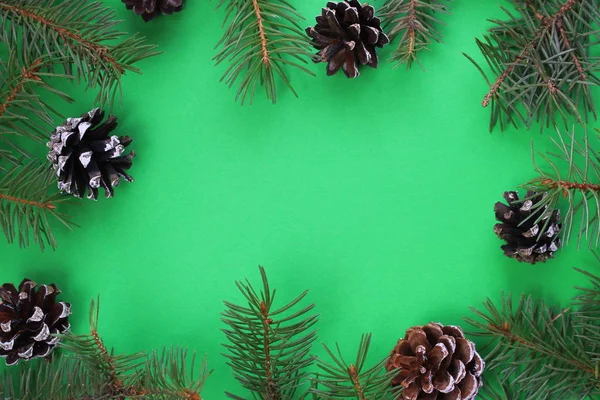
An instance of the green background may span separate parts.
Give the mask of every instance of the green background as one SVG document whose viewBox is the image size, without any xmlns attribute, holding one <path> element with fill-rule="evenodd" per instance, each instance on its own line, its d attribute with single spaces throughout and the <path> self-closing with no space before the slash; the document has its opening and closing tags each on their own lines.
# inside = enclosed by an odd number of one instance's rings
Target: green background
<svg viewBox="0 0 600 400">
<path fill-rule="evenodd" d="M 55 282 L 63 289 L 62 298 L 73 303 L 73 327 L 76 332 L 86 331 L 88 301 L 101 294 L 100 331 L 108 345 L 123 353 L 184 344 L 206 356 L 214 371 L 203 394 L 209 399 L 224 398 L 224 389 L 243 394 L 221 356 L 223 300 L 241 301 L 233 281 L 247 277 L 259 284 L 258 264 L 265 266 L 281 302 L 290 300 L 306 289 L 320 316 L 318 342 L 337 343 L 353 355 L 361 333 L 374 332 L 372 359 L 383 357 L 410 326 L 435 321 L 456 325 L 487 297 L 498 298 L 501 290 L 530 293 L 564 303 L 574 292 L 572 286 L 586 282 L 571 267 L 598 269 L 590 251 L 577 251 L 575 242 L 559 252 L 556 260 L 531 267 L 503 257 L 500 240 L 493 235 L 493 206 L 503 193 L 535 176 L 531 162 L 530 141 L 544 149 L 550 137 L 537 129 L 488 133 L 489 111 L 479 106 L 488 86 L 461 51 L 483 60 L 474 42 L 491 24 L 485 19 L 503 16 L 499 1 L 456 1 L 442 31 L 445 44 L 435 44 L 421 58 L 426 70 L 397 68 L 387 61 L 394 43 L 381 51 L 380 69 L 362 69 L 360 78 L 348 81 L 341 73 L 327 78 L 324 64 L 310 65 L 317 78 L 293 71 L 290 75 L 299 99 L 281 85 L 275 107 L 260 91 L 251 107 L 234 103 L 235 91 L 218 82 L 226 66 L 213 65 L 214 46 L 221 36 L 222 11 L 215 11 L 216 2 L 188 1 L 182 13 L 145 23 L 116 0 L 105 1 L 117 10 L 124 31 L 143 33 L 165 53 L 139 64 L 144 76 L 130 75 L 123 80 L 124 103 L 114 108 L 120 122 L 118 134 L 133 136 L 136 157 L 132 173 L 137 181 L 117 187 L 115 198 L 94 203 L 85 199 L 63 209 L 82 227 L 72 232 L 55 225 L 59 249 L 42 253 L 35 247 L 24 250 L 1 243 L 3 281 L 18 282 L 25 276 L 44 283 Z M 77 101 L 73 106 L 57 105 L 64 113 L 75 116 L 94 108 L 94 94 L 70 87 Z M 324 4 L 323 0 L 293 1 L 309 26 Z M 314 347 L 315 354 L 323 355 L 320 345 Z"/>
</svg>

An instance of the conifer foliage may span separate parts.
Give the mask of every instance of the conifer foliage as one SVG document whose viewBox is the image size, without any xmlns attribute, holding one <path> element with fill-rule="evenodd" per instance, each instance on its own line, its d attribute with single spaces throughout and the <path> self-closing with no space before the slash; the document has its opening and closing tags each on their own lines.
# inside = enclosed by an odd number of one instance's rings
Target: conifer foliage
<svg viewBox="0 0 600 400">
<path fill-rule="evenodd" d="M 432 42 L 442 42 L 442 36 L 438 27 L 443 24 L 439 17 L 450 12 L 450 0 L 387 0 L 381 11 L 384 28 L 392 41 L 397 40 L 396 47 L 391 58 L 397 65 L 406 64 L 407 70 L 416 62 L 423 70 L 423 67 L 418 58 L 418 54 L 423 50 L 427 50 Z"/>
<path fill-rule="evenodd" d="M 550 137 L 554 147 L 549 152 L 540 152 L 534 156 L 534 167 L 539 175 L 525 183 L 523 187 L 529 190 L 545 193 L 544 197 L 534 205 L 532 209 L 535 213 L 535 221 L 530 221 L 541 225 L 540 235 L 552 221 L 554 210 L 561 209 L 562 221 L 561 233 L 563 242 L 567 243 L 572 238 L 576 239 L 578 247 L 587 241 L 589 247 L 597 247 L 600 242 L 600 160 L 597 148 L 600 138 L 597 133 L 585 133 L 578 138 L 575 128 L 565 133 L 560 129 L 556 129 L 556 136 Z"/>
<path fill-rule="evenodd" d="M 48 98 L 55 105 L 57 100 L 72 101 L 68 95 L 53 88 L 61 78 L 84 83 L 88 89 L 97 93 L 96 104 L 111 109 L 113 102 L 120 96 L 122 76 L 128 72 L 139 73 L 136 63 L 155 54 L 154 47 L 137 35 L 127 36 L 119 30 L 115 12 L 98 1 L 78 0 L 2 0 L 0 4 L 0 226 L 9 242 L 18 241 L 23 247 L 36 242 L 42 249 L 48 245 L 53 248 L 57 245 L 51 227 L 58 222 L 73 227 L 72 223 L 58 211 L 64 200 L 52 182 L 50 166 L 32 159 L 37 150 L 25 151 L 22 138 L 32 140 L 35 145 L 44 146 L 59 119 L 57 107 L 50 105 Z M 44 91 L 54 96 L 41 95 Z"/>
<path fill-rule="evenodd" d="M 202 400 L 201 392 L 206 379 L 210 374 L 205 361 L 199 362 L 183 348 L 166 348 L 161 352 L 130 354 L 116 354 L 106 347 L 98 331 L 98 302 L 91 301 L 90 310 L 90 333 L 83 335 L 67 334 L 59 335 L 63 353 L 49 361 L 21 363 L 19 368 L 14 367 L 6 371 L 4 378 L 0 380 L 0 399 L 36 400 L 56 400 L 91 399 L 114 400 L 135 399 L 158 400 Z"/>
<path fill-rule="evenodd" d="M 491 106 L 490 130 L 499 125 L 502 130 L 512 124 L 516 126 L 520 122 L 528 128 L 538 121 L 543 126 L 553 126 L 572 117 L 581 122 L 587 121 L 590 114 L 597 118 L 591 88 L 600 84 L 597 74 L 600 58 L 590 51 L 592 45 L 600 40 L 600 31 L 596 28 L 600 22 L 600 14 L 597 0 L 510 0 L 515 11 L 506 9 L 507 19 L 493 20 L 494 25 L 481 40 L 477 39 L 477 45 L 494 77 L 488 77 L 478 62 L 467 56 L 480 71 L 490 87 L 482 102 L 483 107 Z"/>
<path fill-rule="evenodd" d="M 503 294 L 500 302 L 496 303 L 489 299 L 484 302 L 483 309 L 472 309 L 474 317 L 465 319 L 478 330 L 473 335 L 491 340 L 491 349 L 487 355 L 488 369 L 497 371 L 501 384 L 483 386 L 487 399 L 513 399 L 560 400 L 583 399 L 600 393 L 600 379 L 598 374 L 600 341 L 600 277 L 578 269 L 590 280 L 590 288 L 577 288 L 578 294 L 567 307 L 554 307 L 541 300 L 525 294 L 517 299 Z"/>
<path fill-rule="evenodd" d="M 262 282 L 261 290 L 257 292 L 249 281 L 236 283 L 245 300 L 243 305 L 225 302 L 227 308 L 223 315 L 223 320 L 227 326 L 224 332 L 228 340 L 224 346 L 227 351 L 225 355 L 238 381 L 247 389 L 253 393 L 254 398 L 273 400 L 294 398 L 294 394 L 309 380 L 310 375 L 306 369 L 313 361 L 310 355 L 311 346 L 316 337 L 316 332 L 313 328 L 319 316 L 310 314 L 315 305 L 300 305 L 308 293 L 305 291 L 289 303 L 279 306 L 275 305 L 275 290 L 271 289 L 264 268 L 260 267 Z M 244 398 L 227 392 L 229 398 L 240 399 Z"/>
<path fill-rule="evenodd" d="M 221 80 L 231 87 L 238 85 L 235 98 L 243 104 L 247 100 L 252 101 L 258 86 L 264 86 L 267 98 L 276 104 L 278 80 L 295 94 L 287 69 L 292 67 L 313 75 L 315 75 L 304 66 L 311 55 L 308 50 L 309 43 L 299 23 L 303 18 L 287 0 L 220 0 L 218 7 L 225 9 L 224 32 L 216 47 L 221 48 L 214 58 L 217 65 L 224 63 L 228 64 Z"/>
</svg>

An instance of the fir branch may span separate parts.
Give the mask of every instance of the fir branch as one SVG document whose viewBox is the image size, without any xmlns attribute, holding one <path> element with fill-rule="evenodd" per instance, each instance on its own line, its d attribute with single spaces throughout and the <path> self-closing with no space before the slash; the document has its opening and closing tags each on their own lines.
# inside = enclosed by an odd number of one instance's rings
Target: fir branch
<svg viewBox="0 0 600 400">
<path fill-rule="evenodd" d="M 8 56 L 4 59 L 0 59 L 0 140 L 4 141 L 7 148 L 0 150 L 8 156 L 13 155 L 13 165 L 16 158 L 29 157 L 27 153 L 20 149 L 13 141 L 14 137 L 24 137 L 37 142 L 41 142 L 48 139 L 48 133 L 51 129 L 53 124 L 52 115 L 57 114 L 49 103 L 41 99 L 37 92 L 42 91 L 53 94 L 63 100 L 69 102 L 73 101 L 66 94 L 53 88 L 45 82 L 49 78 L 70 78 L 67 76 L 43 71 L 52 65 L 52 61 L 46 57 L 32 59 L 20 60 L 15 49 L 11 47 L 6 48 Z"/>
<path fill-rule="evenodd" d="M 55 249 L 56 243 L 50 227 L 50 217 L 53 217 L 70 229 L 73 225 L 57 210 L 58 206 L 69 199 L 58 193 L 48 194 L 49 188 L 55 184 L 54 174 L 46 165 L 33 161 L 21 167 L 14 166 L 4 177 L 0 178 L 0 225 L 9 243 L 13 242 L 18 238 L 19 244 L 24 247 L 30 244 L 31 239 L 40 246 L 43 251 L 46 243 Z"/>
<path fill-rule="evenodd" d="M 400 35 L 396 49 L 393 51 L 391 59 L 399 65 L 405 63 L 408 70 L 415 61 L 420 67 L 424 69 L 418 58 L 418 53 L 423 50 L 427 50 L 432 41 L 441 42 L 442 36 L 435 25 L 444 24 L 434 16 L 439 13 L 449 14 L 449 0 L 387 0 L 381 11 L 383 26 L 392 41 Z"/>
<path fill-rule="evenodd" d="M 543 166 L 538 165 L 534 152 L 533 157 L 534 168 L 540 175 L 522 186 L 530 190 L 546 193 L 544 198 L 534 208 L 544 207 L 546 212 L 541 213 L 535 223 L 542 223 L 553 210 L 564 204 L 566 209 L 563 215 L 562 230 L 561 234 L 564 242 L 568 242 L 574 233 L 577 238 L 578 248 L 583 240 L 589 240 L 589 247 L 596 247 L 600 242 L 600 185 L 595 182 L 600 182 L 600 157 L 591 147 L 587 132 L 581 141 L 577 140 L 574 129 L 566 136 L 557 128 L 557 139 L 551 138 L 557 151 L 538 155 L 544 162 Z"/>
<path fill-rule="evenodd" d="M 385 372 L 385 359 L 369 369 L 365 369 L 365 365 L 371 340 L 371 334 L 362 335 L 355 363 L 349 364 L 345 362 L 340 349 L 336 343 L 337 355 L 332 352 L 327 346 L 322 345 L 333 363 L 329 363 L 317 358 L 317 365 L 321 372 L 315 376 L 310 391 L 317 399 L 341 399 L 353 398 L 358 400 L 377 399 L 394 399 L 398 394 L 392 389 L 391 381 L 397 371 Z"/>
<path fill-rule="evenodd" d="M 253 101 L 257 85 L 265 86 L 267 98 L 276 104 L 276 79 L 280 79 L 297 97 L 285 69 L 292 66 L 311 75 L 315 75 L 300 63 L 307 63 L 306 58 L 311 56 L 308 50 L 309 42 L 299 24 L 303 17 L 285 0 L 220 0 L 218 7 L 224 7 L 226 15 L 223 25 L 228 25 L 221 39 L 217 44 L 221 49 L 214 58 L 216 65 L 226 62 L 230 63 L 221 79 L 231 88 L 238 82 L 239 87 L 235 97 L 243 104 L 246 99 Z"/>
<path fill-rule="evenodd" d="M 99 301 L 92 300 L 90 306 L 90 315 L 89 319 L 90 333 L 83 335 L 76 335 L 72 333 L 60 335 L 61 339 L 60 346 L 67 351 L 75 355 L 89 371 L 96 381 L 94 385 L 96 393 L 103 393 L 108 396 L 122 396 L 132 392 L 131 388 L 127 385 L 130 371 L 135 370 L 144 365 L 143 354 L 125 355 L 116 355 L 107 349 L 99 335 L 98 328 Z"/>
<path fill-rule="evenodd" d="M 249 281 L 236 283 L 247 302 L 247 307 L 225 302 L 227 309 L 223 314 L 223 322 L 228 326 L 224 331 L 229 343 L 223 345 L 227 350 L 228 365 L 233 368 L 235 377 L 247 389 L 251 391 L 255 399 L 274 400 L 292 399 L 298 388 L 309 380 L 309 374 L 304 370 L 313 362 L 309 354 L 312 343 L 315 339 L 316 333 L 312 328 L 317 321 L 318 315 L 306 316 L 315 306 L 311 304 L 298 310 L 293 309 L 306 297 L 306 291 L 289 303 L 277 309 L 274 308 L 275 290 L 271 291 L 266 274 L 263 268 L 259 266 L 262 279 L 262 289 L 258 294 Z M 228 397 L 235 399 L 243 398 L 227 392 Z"/>
<path fill-rule="evenodd" d="M 582 311 L 573 304 L 565 309 L 550 307 L 544 301 L 523 295 L 515 306 L 510 295 L 506 296 L 502 295 L 501 305 L 497 307 L 489 298 L 485 301 L 483 310 L 472 309 L 477 319 L 464 319 L 478 330 L 474 335 L 489 338 L 492 349 L 486 358 L 489 370 L 496 370 L 503 386 L 503 390 L 512 393 L 508 398 L 545 399 L 566 400 L 576 398 L 582 399 L 594 394 L 600 393 L 600 379 L 597 372 L 597 354 L 590 343 L 598 343 L 600 336 L 600 326 L 596 325 L 596 329 L 586 331 L 582 329 Z M 597 285 L 593 290 L 596 295 L 600 296 Z M 597 297 L 594 306 L 598 307 Z"/>
<path fill-rule="evenodd" d="M 210 374 L 205 361 L 201 362 L 199 371 L 195 373 L 196 362 L 194 354 L 189 362 L 187 349 L 181 348 L 164 349 L 161 354 L 153 352 L 149 355 L 142 353 L 130 355 L 117 355 L 107 349 L 98 333 L 98 302 L 92 301 L 90 307 L 90 333 L 86 335 L 77 335 L 70 333 L 59 335 L 60 339 L 59 346 L 66 352 L 49 360 L 21 364 L 21 370 L 12 367 L 6 371 L 4 380 L 0 380 L 0 399 L 41 400 L 117 400 L 134 399 L 157 400 L 202 400 L 200 393 L 205 381 Z M 188 374 L 188 365 L 192 368 Z"/>
<path fill-rule="evenodd" d="M 518 16 L 505 9 L 509 20 L 491 20 L 496 26 L 490 29 L 483 39 L 476 42 L 488 65 L 497 78 L 491 81 L 478 63 L 470 57 L 464 54 L 479 70 L 491 88 L 482 101 L 484 108 L 491 104 L 490 131 L 499 123 L 502 130 L 509 124 L 517 126 L 517 122 L 522 121 L 528 129 L 537 121 L 543 126 L 557 125 L 557 120 L 568 121 L 572 116 L 579 122 L 587 121 L 590 112 L 596 119 L 596 112 L 590 87 L 600 84 L 600 80 L 596 76 L 600 59 L 589 52 L 592 42 L 600 39 L 600 31 L 596 29 L 600 20 L 600 14 L 595 0 L 512 0 Z"/>
<path fill-rule="evenodd" d="M 155 55 L 154 46 L 146 44 L 144 39 L 134 35 L 123 39 L 124 34 L 114 29 L 118 23 L 114 11 L 97 1 L 73 0 L 66 3 L 60 0 L 7 0 L 0 3 L 0 41 L 18 47 L 22 59 L 34 59 L 42 57 L 54 58 L 59 57 L 66 74 L 86 81 L 89 88 L 99 88 L 96 102 L 100 105 L 112 104 L 115 96 L 120 89 L 120 78 L 128 71 L 140 73 L 133 65 L 143 59 Z"/>
<path fill-rule="evenodd" d="M 201 400 L 200 394 L 204 385 L 206 380 L 212 372 L 208 370 L 208 367 L 205 359 L 200 363 L 200 367 L 197 373 L 193 370 L 196 363 L 196 355 L 192 353 L 191 362 L 192 369 L 187 373 L 188 353 L 186 349 L 177 347 L 163 350 L 161 355 L 155 351 L 149 355 L 144 377 L 140 380 L 138 392 L 147 399 L 176 400 Z"/>
<path fill-rule="evenodd" d="M 87 386 L 87 374 L 78 360 L 63 355 L 59 355 L 50 360 L 33 360 L 5 370 L 3 379 L 0 379 L 0 399 L 5 400 L 17 399 L 22 400 L 80 400 L 70 396 L 71 388 L 79 388 Z"/>
</svg>

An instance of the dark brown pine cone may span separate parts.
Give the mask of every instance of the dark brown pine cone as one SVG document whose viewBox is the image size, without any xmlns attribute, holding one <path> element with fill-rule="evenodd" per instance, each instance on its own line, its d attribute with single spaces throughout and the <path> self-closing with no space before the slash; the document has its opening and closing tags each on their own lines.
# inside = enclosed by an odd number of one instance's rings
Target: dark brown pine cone
<svg viewBox="0 0 600 400">
<path fill-rule="evenodd" d="M 507 243 L 501 247 L 506 256 L 517 259 L 518 261 L 530 263 L 543 262 L 554 257 L 554 253 L 562 245 L 558 235 L 561 229 L 559 210 L 548 211 L 548 204 L 536 208 L 537 205 L 547 194 L 528 191 L 524 201 L 520 201 L 517 192 L 512 191 L 503 193 L 508 205 L 500 202 L 496 203 L 494 208 L 496 219 L 501 222 L 494 226 L 494 232 Z M 543 217 L 539 222 L 535 223 L 542 215 Z"/>
<path fill-rule="evenodd" d="M 339 2 L 328 2 L 321 15 L 316 17 L 317 25 L 306 29 L 308 36 L 312 38 L 313 45 L 316 49 L 320 50 L 313 59 L 316 62 L 327 62 L 327 75 L 334 75 L 341 67 L 348 78 L 354 78 L 359 76 L 358 65 L 367 65 L 374 68 L 378 67 L 378 57 L 376 51 L 376 47 L 380 48 L 389 42 L 387 35 L 382 31 L 380 19 L 376 17 L 374 8 L 369 5 L 361 5 L 358 0 L 348 0 Z"/>
<path fill-rule="evenodd" d="M 65 333 L 70 327 L 68 317 L 71 313 L 71 304 L 63 302 L 56 302 L 56 298 L 60 291 L 54 284 L 37 286 L 36 282 L 26 279 L 19 286 L 18 291 L 13 284 L 6 283 L 0 287 L 0 357 L 5 357 L 7 365 L 15 365 L 20 359 L 29 360 L 35 358 L 48 356 L 59 340 L 51 334 Z"/>
<path fill-rule="evenodd" d="M 132 183 L 133 178 L 124 171 L 131 169 L 134 152 L 124 155 L 125 149 L 133 140 L 128 136 L 109 136 L 117 125 L 116 117 L 109 117 L 106 122 L 101 123 L 104 117 L 104 112 L 96 108 L 78 118 L 70 118 L 56 129 L 47 145 L 50 149 L 48 159 L 53 165 L 58 177 L 58 188 L 77 197 L 81 198 L 89 191 L 87 198 L 97 200 L 99 187 L 104 188 L 106 197 L 112 197 L 114 193 L 113 188 L 119 184 L 120 177 Z"/>
<path fill-rule="evenodd" d="M 134 13 L 141 16 L 147 22 L 151 20 L 159 14 L 172 14 L 181 11 L 183 7 L 183 0 L 121 0 L 125 4 L 127 9 L 133 9 Z"/>
<path fill-rule="evenodd" d="M 399 372 L 392 380 L 392 386 L 402 386 L 402 391 L 398 398 L 406 400 L 473 400 L 482 384 L 481 376 L 485 365 L 483 360 L 476 351 L 474 343 L 466 339 L 461 328 L 456 326 L 445 326 L 433 322 L 426 325 L 409 328 L 404 338 L 400 340 L 393 350 L 385 366 L 388 372 L 398 368 Z"/>
</svg>

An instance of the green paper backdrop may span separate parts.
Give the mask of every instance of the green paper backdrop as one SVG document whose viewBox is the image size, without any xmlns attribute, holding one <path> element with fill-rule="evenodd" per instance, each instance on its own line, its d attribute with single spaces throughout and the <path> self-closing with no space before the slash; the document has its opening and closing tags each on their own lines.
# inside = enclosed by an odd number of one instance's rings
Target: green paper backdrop
<svg viewBox="0 0 600 400">
<path fill-rule="evenodd" d="M 139 31 L 165 53 L 139 64 L 144 76 L 130 75 L 123 80 L 124 103 L 115 108 L 121 135 L 132 135 L 137 156 L 132 172 L 137 181 L 117 187 L 115 199 L 76 202 L 66 210 L 82 227 L 71 232 L 55 224 L 59 247 L 55 252 L 0 244 L 3 281 L 18 282 L 25 276 L 44 283 L 56 282 L 63 291 L 62 298 L 73 303 L 73 330 L 85 332 L 89 300 L 101 294 L 100 331 L 108 345 L 123 353 L 179 344 L 206 355 L 213 372 L 204 392 L 206 399 L 224 398 L 224 389 L 243 395 L 221 355 L 223 299 L 241 300 L 233 281 L 247 277 L 259 284 L 258 264 L 264 265 L 281 301 L 287 301 L 309 288 L 308 300 L 317 304 L 319 342 L 338 343 L 353 355 L 362 332 L 373 332 L 372 359 L 383 357 L 409 326 L 435 321 L 453 325 L 488 296 L 498 299 L 500 291 L 529 292 L 563 304 L 574 292 L 572 285 L 586 283 L 571 267 L 599 268 L 590 251 L 576 249 L 575 242 L 559 252 L 557 259 L 534 267 L 505 258 L 491 229 L 494 223 L 493 205 L 504 192 L 535 176 L 531 161 L 530 141 L 544 149 L 550 136 L 522 130 L 488 133 L 489 112 L 480 106 L 487 84 L 461 51 L 483 60 L 474 42 L 490 25 L 486 18 L 502 17 L 501 1 L 456 1 L 442 31 L 445 44 L 435 44 L 421 59 L 427 70 L 395 68 L 388 60 L 393 44 L 382 51 L 380 69 L 363 69 L 357 80 L 325 76 L 325 64 L 310 65 L 317 78 L 293 71 L 290 78 L 300 97 L 282 87 L 274 107 L 260 91 L 251 107 L 234 103 L 235 91 L 218 82 L 226 66 L 213 67 L 214 46 L 221 36 L 222 11 L 214 11 L 217 2 L 188 1 L 184 12 L 147 23 L 126 10 L 119 0 L 110 0 L 129 33 Z M 94 107 L 94 94 L 68 87 L 78 101 L 72 106 L 58 105 L 65 114 L 76 116 Z M 293 1 L 311 25 L 324 0 Z M 315 354 L 324 355 L 320 345 L 314 346 Z"/>
</svg>

